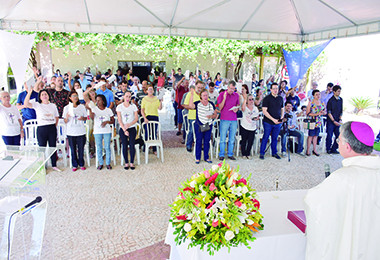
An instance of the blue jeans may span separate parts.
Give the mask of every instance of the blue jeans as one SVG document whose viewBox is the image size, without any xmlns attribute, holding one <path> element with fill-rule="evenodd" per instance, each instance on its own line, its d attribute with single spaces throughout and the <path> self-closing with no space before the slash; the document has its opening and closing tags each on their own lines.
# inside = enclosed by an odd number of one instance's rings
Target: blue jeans
<svg viewBox="0 0 380 260">
<path fill-rule="evenodd" d="M 296 153 L 300 153 L 303 151 L 303 147 L 304 135 L 303 133 L 297 130 L 292 130 L 294 131 L 289 130 L 289 136 L 292 136 L 297 137 L 298 141 L 298 148 L 296 152 Z M 281 131 L 280 136 L 281 134 L 281 148 L 282 152 L 286 152 L 286 147 L 287 149 L 286 143 L 287 137 L 287 133 Z"/>
<path fill-rule="evenodd" d="M 15 136 L 2 136 L 3 142 L 4 140 L 5 145 L 11 145 L 20 146 L 20 143 L 21 135 L 17 135 Z"/>
<path fill-rule="evenodd" d="M 327 131 L 326 144 L 326 151 L 336 151 L 338 147 L 338 145 L 336 141 L 339 136 L 340 132 L 340 126 L 336 126 L 332 121 L 328 120 L 327 122 L 326 133 Z M 335 139 L 333 144 L 332 145 L 332 140 L 333 134 L 335 135 Z"/>
<path fill-rule="evenodd" d="M 193 139 L 193 126 L 192 128 L 193 122 L 196 120 L 188 120 L 189 126 L 189 131 L 187 137 L 187 141 L 186 145 L 187 149 L 192 149 Z"/>
<path fill-rule="evenodd" d="M 220 148 L 219 157 L 224 157 L 225 155 L 225 147 L 226 143 L 227 133 L 228 132 L 229 139 L 228 140 L 228 149 L 227 153 L 228 157 L 234 156 L 233 155 L 233 151 L 236 133 L 237 131 L 238 122 L 236 121 L 224 120 L 220 120 Z"/>
<path fill-rule="evenodd" d="M 111 140 L 111 133 L 106 133 L 108 134 L 94 134 L 96 145 L 96 149 L 97 157 L 99 165 L 103 165 L 104 164 L 103 157 L 103 142 L 102 142 L 104 138 L 104 146 L 106 154 L 106 165 L 110 165 L 111 161 L 111 150 L 110 146 Z"/>
<path fill-rule="evenodd" d="M 264 132 L 260 148 L 260 155 L 264 155 L 265 153 L 266 146 L 270 135 L 271 137 L 271 147 L 272 155 L 278 154 L 277 153 L 277 139 L 280 132 L 281 126 L 283 124 L 275 124 L 273 125 L 266 122 L 263 122 Z"/>
<path fill-rule="evenodd" d="M 212 129 L 212 125 L 210 126 L 210 130 L 209 130 L 205 132 L 201 132 L 198 124 L 195 124 L 194 127 L 195 128 L 196 142 L 195 150 L 196 160 L 201 160 L 202 144 L 203 142 L 204 160 L 208 162 L 209 156 L 210 142 Z"/>
</svg>

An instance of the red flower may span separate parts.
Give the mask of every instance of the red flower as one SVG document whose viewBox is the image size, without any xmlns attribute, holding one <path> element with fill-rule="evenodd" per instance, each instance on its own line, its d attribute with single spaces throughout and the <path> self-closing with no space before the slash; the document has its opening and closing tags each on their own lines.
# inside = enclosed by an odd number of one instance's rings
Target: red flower
<svg viewBox="0 0 380 260">
<path fill-rule="evenodd" d="M 260 204 L 258 200 L 256 199 L 251 199 L 251 200 L 253 203 L 254 207 L 257 207 L 255 208 L 260 209 Z"/>
<path fill-rule="evenodd" d="M 243 206 L 242 205 L 242 203 L 238 200 L 236 200 L 234 204 L 239 207 Z"/>
<path fill-rule="evenodd" d="M 183 190 L 185 191 L 189 191 L 193 193 L 194 191 L 195 190 L 191 187 L 187 187 Z"/>
<path fill-rule="evenodd" d="M 182 192 L 181 193 L 180 191 L 181 199 L 185 199 L 185 198 Z"/>
<path fill-rule="evenodd" d="M 247 185 L 247 181 L 243 178 L 241 179 L 237 181 L 236 180 L 236 185 L 238 185 L 240 183 L 244 183 L 242 184 Z"/>
<path fill-rule="evenodd" d="M 223 163 L 222 162 L 217 165 L 220 167 L 222 167 Z"/>
<path fill-rule="evenodd" d="M 177 220 L 187 220 L 187 219 L 186 215 L 179 215 L 181 216 L 176 216 Z"/>
<path fill-rule="evenodd" d="M 212 223 L 212 225 L 213 227 L 217 227 L 219 224 L 219 220 L 214 220 Z"/>
<path fill-rule="evenodd" d="M 210 191 L 215 191 L 213 190 L 217 189 L 215 185 L 213 184 L 215 183 L 211 183 L 209 187 Z"/>
<path fill-rule="evenodd" d="M 216 173 L 210 177 L 205 183 L 206 186 L 214 182 L 216 179 L 218 175 L 218 173 Z"/>
<path fill-rule="evenodd" d="M 213 205 L 215 202 L 215 197 L 212 202 L 207 206 L 207 209 L 210 209 Z"/>
<path fill-rule="evenodd" d="M 199 207 L 199 205 L 200 201 L 198 199 L 194 199 L 194 200 L 193 204 L 198 207 Z"/>
</svg>

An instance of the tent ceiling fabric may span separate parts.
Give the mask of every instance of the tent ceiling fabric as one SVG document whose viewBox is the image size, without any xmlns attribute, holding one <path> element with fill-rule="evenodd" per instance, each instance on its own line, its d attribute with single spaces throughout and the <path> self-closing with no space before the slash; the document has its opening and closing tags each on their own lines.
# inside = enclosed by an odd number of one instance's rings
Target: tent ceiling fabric
<svg viewBox="0 0 380 260">
<path fill-rule="evenodd" d="M 2 0 L 0 11 L 0 29 L 7 30 L 52 31 L 85 32 L 132 34 L 170 35 L 256 40 L 297 42 L 302 41 L 317 41 L 326 39 L 368 34 L 380 32 L 380 0 L 226 0 L 110 0 L 106 1 L 90 0 Z"/>
</svg>

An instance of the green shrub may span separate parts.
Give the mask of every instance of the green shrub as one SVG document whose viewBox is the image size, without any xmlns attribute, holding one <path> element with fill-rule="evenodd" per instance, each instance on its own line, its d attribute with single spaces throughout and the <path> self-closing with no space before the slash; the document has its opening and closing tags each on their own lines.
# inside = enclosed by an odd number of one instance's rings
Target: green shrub
<svg viewBox="0 0 380 260">
<path fill-rule="evenodd" d="M 374 106 L 374 103 L 372 99 L 368 97 L 355 97 L 351 98 L 350 102 L 355 108 L 355 112 L 358 113 L 363 111 L 364 110 Z"/>
</svg>

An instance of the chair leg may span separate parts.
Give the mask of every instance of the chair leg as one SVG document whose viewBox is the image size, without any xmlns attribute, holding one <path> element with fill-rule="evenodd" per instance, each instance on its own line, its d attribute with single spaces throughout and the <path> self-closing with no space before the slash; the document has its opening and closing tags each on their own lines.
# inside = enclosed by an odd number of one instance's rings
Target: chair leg
<svg viewBox="0 0 380 260">
<path fill-rule="evenodd" d="M 138 165 L 142 164 L 141 163 L 140 160 L 140 145 L 139 144 L 135 145 L 135 146 L 137 161 Z"/>
<path fill-rule="evenodd" d="M 145 145 L 145 163 L 148 164 L 148 157 L 149 147 L 146 143 Z"/>
<path fill-rule="evenodd" d="M 163 145 L 160 146 L 161 150 L 161 158 L 163 164 L 164 162 L 164 156 L 163 149 Z"/>
<path fill-rule="evenodd" d="M 122 149 L 121 151 L 121 166 L 123 166 L 124 162 L 123 153 Z"/>
<path fill-rule="evenodd" d="M 89 146 L 86 147 L 88 148 L 85 148 L 86 155 L 87 159 L 88 167 L 90 167 L 90 155 Z"/>
<path fill-rule="evenodd" d="M 117 148 L 117 152 L 119 156 L 120 154 L 120 142 L 118 138 L 116 139 L 115 140 Z"/>
<path fill-rule="evenodd" d="M 210 159 L 213 160 L 213 153 L 212 149 L 213 151 L 212 146 L 212 142 L 210 139 L 210 150 L 209 148 L 210 154 Z"/>
<path fill-rule="evenodd" d="M 111 151 L 111 155 L 113 158 L 112 157 L 114 164 L 115 167 L 116 165 L 116 160 L 115 149 L 112 149 Z"/>
</svg>

